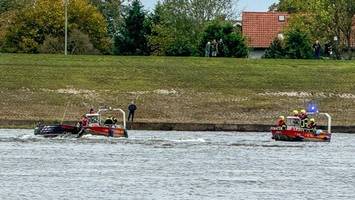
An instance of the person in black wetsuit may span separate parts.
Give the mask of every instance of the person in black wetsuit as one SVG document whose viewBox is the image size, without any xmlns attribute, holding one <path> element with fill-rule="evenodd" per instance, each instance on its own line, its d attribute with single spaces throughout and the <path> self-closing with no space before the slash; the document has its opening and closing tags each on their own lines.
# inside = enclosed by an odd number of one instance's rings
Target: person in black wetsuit
<svg viewBox="0 0 355 200">
<path fill-rule="evenodd" d="M 137 109 L 137 107 L 134 103 L 133 100 L 130 105 L 128 107 L 129 113 L 128 118 L 128 122 L 131 118 L 132 123 L 134 119 L 134 114 Z"/>
</svg>

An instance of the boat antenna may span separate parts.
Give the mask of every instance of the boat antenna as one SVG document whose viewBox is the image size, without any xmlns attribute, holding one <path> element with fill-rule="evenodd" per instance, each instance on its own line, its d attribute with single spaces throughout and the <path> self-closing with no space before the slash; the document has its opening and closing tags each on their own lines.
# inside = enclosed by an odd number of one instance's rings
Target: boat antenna
<svg viewBox="0 0 355 200">
<path fill-rule="evenodd" d="M 67 109 L 70 103 L 70 101 L 68 101 L 66 106 L 62 117 L 61 124 L 63 124 L 64 119 L 66 115 Z"/>
</svg>

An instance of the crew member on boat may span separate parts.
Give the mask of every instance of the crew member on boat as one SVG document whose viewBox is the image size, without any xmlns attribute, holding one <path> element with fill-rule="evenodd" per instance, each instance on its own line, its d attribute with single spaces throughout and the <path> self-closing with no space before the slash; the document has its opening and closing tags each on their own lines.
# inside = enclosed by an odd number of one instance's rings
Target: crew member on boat
<svg viewBox="0 0 355 200">
<path fill-rule="evenodd" d="M 84 115 L 83 115 L 81 119 L 81 126 L 84 127 L 88 126 L 88 122 L 89 122 L 87 117 Z"/>
<path fill-rule="evenodd" d="M 299 118 L 301 119 L 301 126 L 302 128 L 306 128 L 308 123 L 308 116 L 306 110 L 302 109 L 300 112 Z"/>
<path fill-rule="evenodd" d="M 285 117 L 283 116 L 279 116 L 279 118 L 277 122 L 278 127 L 281 127 L 282 130 L 286 130 L 287 126 L 285 121 Z"/>
<path fill-rule="evenodd" d="M 293 110 L 293 116 L 298 117 L 299 117 L 299 113 L 298 110 Z"/>
<path fill-rule="evenodd" d="M 109 117 L 105 120 L 104 124 L 108 125 L 112 125 L 117 123 L 117 119 L 115 117 L 111 116 Z"/>
<path fill-rule="evenodd" d="M 310 129 L 315 133 L 316 133 L 317 125 L 314 118 L 312 118 L 309 120 L 310 122 L 308 125 L 308 129 Z"/>
</svg>

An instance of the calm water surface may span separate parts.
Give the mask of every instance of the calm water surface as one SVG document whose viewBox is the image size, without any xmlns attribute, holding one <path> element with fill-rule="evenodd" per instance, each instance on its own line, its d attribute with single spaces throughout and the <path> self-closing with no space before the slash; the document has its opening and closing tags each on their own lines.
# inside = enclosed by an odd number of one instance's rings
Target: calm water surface
<svg viewBox="0 0 355 200">
<path fill-rule="evenodd" d="M 270 139 L 270 133 L 175 132 L 129 131 L 130 139 L 115 139 L 90 136 L 82 139 L 68 138 L 46 139 L 34 136 L 31 130 L 0 130 L 0 199 L 38 199 L 42 200 L 53 199 L 197 199 L 330 199 L 355 199 L 355 135 L 343 134 L 334 134 L 331 143 L 302 143 L 276 142 Z"/>
</svg>

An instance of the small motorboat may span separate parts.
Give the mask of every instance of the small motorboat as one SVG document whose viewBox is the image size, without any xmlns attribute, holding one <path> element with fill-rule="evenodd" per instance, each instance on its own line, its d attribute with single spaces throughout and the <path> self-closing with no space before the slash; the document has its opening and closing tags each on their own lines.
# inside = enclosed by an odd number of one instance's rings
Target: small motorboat
<svg viewBox="0 0 355 200">
<path fill-rule="evenodd" d="M 34 134 L 36 135 L 40 135 L 44 137 L 56 137 L 60 135 L 77 134 L 78 134 L 80 130 L 79 127 L 71 125 L 57 124 L 59 125 L 45 125 L 42 123 L 38 123 L 34 130 Z"/>
<path fill-rule="evenodd" d="M 46 137 L 56 137 L 62 135 L 76 135 L 76 137 L 80 137 L 86 134 L 97 135 L 112 137 L 128 137 L 126 126 L 125 116 L 125 112 L 121 109 L 104 108 L 99 110 L 97 113 L 91 113 L 85 114 L 87 121 L 87 125 L 83 126 L 79 125 L 67 125 L 63 124 L 49 125 L 45 125 L 42 123 L 38 123 L 34 130 L 34 134 Z M 107 113 L 122 113 L 122 119 L 123 125 L 118 125 L 116 121 L 104 120 L 102 118 L 102 114 Z"/>
<path fill-rule="evenodd" d="M 331 116 L 327 113 L 306 113 L 309 115 L 323 115 L 327 117 L 328 124 L 327 126 L 327 130 L 302 128 L 301 125 L 301 120 L 299 117 L 291 116 L 287 117 L 286 120 L 286 128 L 278 127 L 272 127 L 271 129 L 272 135 L 272 139 L 279 141 L 301 141 L 324 142 L 330 142 L 331 138 Z"/>
</svg>

